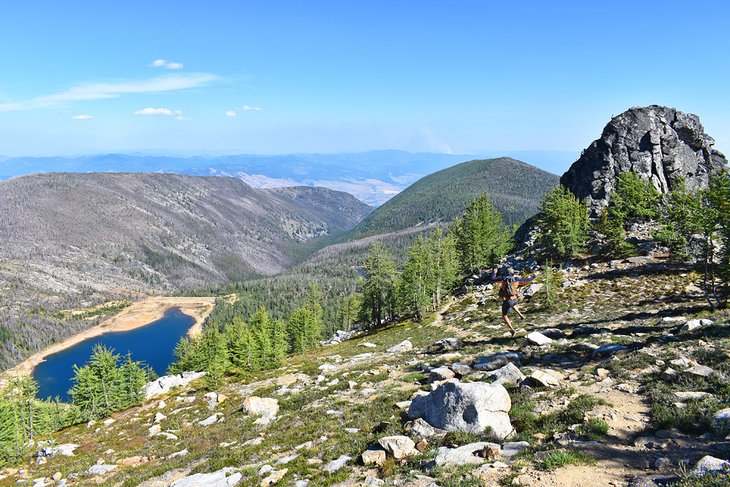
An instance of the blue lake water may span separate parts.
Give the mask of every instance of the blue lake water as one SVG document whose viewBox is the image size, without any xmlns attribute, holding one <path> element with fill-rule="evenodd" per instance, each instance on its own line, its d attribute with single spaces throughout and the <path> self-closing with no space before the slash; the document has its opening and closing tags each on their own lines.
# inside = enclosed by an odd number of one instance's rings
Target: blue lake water
<svg viewBox="0 0 730 487">
<path fill-rule="evenodd" d="M 68 392 L 72 385 L 73 365 L 84 366 L 90 357 L 94 346 L 100 344 L 112 349 L 123 358 L 130 351 L 133 360 L 145 362 L 149 366 L 159 375 L 164 375 L 167 368 L 174 360 L 173 352 L 176 344 L 195 322 L 193 318 L 181 312 L 179 308 L 171 308 L 165 312 L 164 317 L 143 327 L 121 332 L 111 332 L 85 340 L 69 348 L 49 356 L 35 368 L 32 375 L 38 383 L 38 398 L 49 398 L 58 396 L 65 401 L 69 401 Z"/>
</svg>

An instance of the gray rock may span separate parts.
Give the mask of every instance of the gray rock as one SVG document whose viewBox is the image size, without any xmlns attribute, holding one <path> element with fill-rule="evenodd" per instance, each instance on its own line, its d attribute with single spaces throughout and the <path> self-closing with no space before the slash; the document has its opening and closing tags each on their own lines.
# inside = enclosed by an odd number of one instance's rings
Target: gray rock
<svg viewBox="0 0 730 487">
<path fill-rule="evenodd" d="M 542 289 L 544 285 L 539 283 L 535 283 L 537 284 L 532 284 L 523 291 L 523 296 L 530 297 L 534 295 Z"/>
<path fill-rule="evenodd" d="M 500 448 L 496 443 L 480 442 L 461 446 L 457 448 L 439 447 L 437 453 L 435 460 L 436 465 L 450 467 L 472 464 L 482 465 L 491 459 L 486 457 L 482 454 L 485 450 L 493 452 L 499 456 Z"/>
<path fill-rule="evenodd" d="M 365 486 L 380 486 L 385 485 L 385 481 L 377 478 L 373 476 L 367 476 L 364 482 Z"/>
<path fill-rule="evenodd" d="M 674 392 L 675 397 L 677 397 L 679 401 L 684 402 L 692 400 L 699 400 L 713 397 L 712 394 L 706 392 L 694 391 L 680 391 L 678 392 Z"/>
<path fill-rule="evenodd" d="M 147 383 L 144 388 L 145 399 L 149 399 L 156 396 L 168 393 L 172 388 L 184 386 L 195 380 L 204 376 L 206 372 L 189 372 L 187 371 L 180 374 L 161 377 L 154 381 Z"/>
<path fill-rule="evenodd" d="M 414 420 L 406 424 L 406 432 L 418 438 L 431 438 L 443 435 L 448 432 L 434 427 L 429 424 L 422 418 L 417 418 Z"/>
<path fill-rule="evenodd" d="M 364 465 L 374 465 L 381 466 L 385 463 L 386 459 L 386 451 L 382 449 L 369 449 L 362 453 L 362 461 Z"/>
<path fill-rule="evenodd" d="M 243 405 L 245 411 L 250 415 L 259 416 L 259 418 L 254 422 L 257 424 L 266 425 L 272 422 L 277 416 L 279 409 L 278 400 L 273 398 L 263 398 L 255 396 L 249 396 L 244 400 Z"/>
<path fill-rule="evenodd" d="M 713 321 L 708 319 L 695 319 L 687 321 L 682 327 L 681 330 L 683 332 L 690 332 L 700 328 L 709 326 L 713 324 Z"/>
<path fill-rule="evenodd" d="M 116 465 L 98 464 L 90 467 L 87 471 L 88 474 L 97 476 L 104 475 L 118 468 Z"/>
<path fill-rule="evenodd" d="M 560 339 L 565 337 L 565 333 L 561 330 L 557 328 L 549 328 L 545 329 L 542 329 L 541 332 L 543 335 L 554 340 Z"/>
<path fill-rule="evenodd" d="M 205 474 L 201 473 L 188 476 L 175 481 L 169 487 L 199 487 L 203 486 L 210 487 L 228 487 L 236 485 L 241 479 L 242 475 L 236 471 L 236 469 L 231 467 L 227 467 L 215 472 Z"/>
<path fill-rule="evenodd" d="M 451 352 L 460 350 L 464 348 L 464 344 L 461 339 L 455 337 L 453 338 L 445 338 L 438 341 L 433 344 L 429 345 L 426 349 L 427 352 L 432 353 L 436 353 Z"/>
<path fill-rule="evenodd" d="M 223 418 L 223 414 L 221 413 L 214 413 L 214 414 L 203 420 L 197 422 L 201 426 L 210 426 L 218 422 Z"/>
<path fill-rule="evenodd" d="M 404 340 L 398 344 L 391 347 L 387 349 L 387 352 L 392 353 L 400 353 L 412 350 L 413 348 L 413 343 L 408 340 Z"/>
<path fill-rule="evenodd" d="M 494 384 L 518 384 L 524 380 L 525 378 L 524 374 L 519 370 L 519 368 L 512 363 L 508 363 L 508 364 L 492 372 L 488 376 L 488 378 L 492 379 Z"/>
<path fill-rule="evenodd" d="M 701 477 L 709 473 L 722 472 L 730 472 L 730 462 L 712 456 L 706 455 L 697 462 L 689 474 L 695 477 Z"/>
<path fill-rule="evenodd" d="M 457 374 L 462 377 L 470 374 L 474 371 L 473 370 L 470 366 L 462 363 L 456 363 L 452 364 L 450 368 Z"/>
<path fill-rule="evenodd" d="M 546 345 L 553 342 L 553 340 L 539 332 L 535 331 L 530 333 L 525 338 L 530 342 L 539 346 Z"/>
<path fill-rule="evenodd" d="M 346 455 L 342 455 L 335 460 L 330 461 L 323 466 L 323 469 L 325 472 L 332 473 L 339 470 L 347 465 L 352 459 L 352 458 Z"/>
<path fill-rule="evenodd" d="M 713 420 L 716 426 L 719 428 L 730 426 L 730 408 L 726 408 L 718 411 L 713 415 Z"/>
<path fill-rule="evenodd" d="M 519 352 L 502 352 L 492 355 L 476 359 L 473 366 L 474 369 L 484 371 L 492 371 L 511 363 L 517 366 L 521 366 L 521 360 L 525 357 Z"/>
<path fill-rule="evenodd" d="M 698 376 L 704 377 L 708 377 L 714 374 L 716 372 L 712 368 L 702 365 L 694 365 L 684 371 L 685 373 Z"/>
<path fill-rule="evenodd" d="M 513 433 L 513 428 L 510 422 L 508 414 L 511 407 L 511 403 L 509 395 L 504 387 L 498 384 L 476 383 L 462 383 L 457 380 L 452 380 L 443 384 L 427 395 L 414 398 L 408 413 L 411 419 L 422 418 L 432 426 L 449 431 L 458 431 L 476 433 L 483 433 L 489 430 L 496 439 L 504 439 Z"/>
<path fill-rule="evenodd" d="M 74 456 L 75 449 L 79 448 L 79 445 L 74 444 L 70 443 L 65 443 L 67 444 L 63 444 L 51 447 L 46 447 L 46 454 L 50 456 L 58 455 L 65 456 Z"/>
<path fill-rule="evenodd" d="M 526 441 L 522 441 L 518 442 L 507 442 L 502 445 L 501 450 L 501 456 L 505 458 L 509 459 L 513 457 L 523 450 L 530 447 L 530 443 Z"/>
<path fill-rule="evenodd" d="M 532 374 L 523 381 L 522 384 L 533 387 L 547 387 L 551 388 L 560 386 L 560 383 L 558 379 L 552 375 L 544 371 L 540 370 L 534 370 Z"/>
<path fill-rule="evenodd" d="M 216 406 L 218 402 L 218 393 L 214 392 L 211 392 L 207 393 L 203 396 L 207 403 L 208 404 L 208 408 L 211 410 L 215 409 Z"/>
<path fill-rule="evenodd" d="M 592 352 L 594 356 L 603 356 L 603 357 L 612 355 L 620 351 L 628 350 L 628 347 L 618 344 L 609 343 L 600 346 Z"/>
<path fill-rule="evenodd" d="M 442 366 L 431 370 L 430 374 L 429 372 L 428 382 L 436 382 L 451 379 L 455 377 L 455 373 L 448 367 Z"/>
<path fill-rule="evenodd" d="M 646 107 L 635 107 L 615 117 L 606 125 L 600 138 L 594 141 L 562 177 L 560 183 L 586 202 L 592 217 L 597 217 L 603 208 L 607 206 L 610 195 L 614 189 L 619 174 L 632 171 L 642 179 L 650 181 L 654 187 L 662 193 L 667 193 L 676 188 L 680 179 L 685 179 L 687 190 L 706 189 L 710 175 L 721 169 L 727 162 L 725 156 L 713 148 L 714 140 L 706 134 L 697 115 L 683 113 L 672 108 L 653 105 Z"/>
<path fill-rule="evenodd" d="M 382 448 L 394 458 L 398 460 L 414 455 L 418 454 L 418 452 L 415 448 L 415 442 L 406 436 L 390 436 L 381 438 L 378 441 Z"/>
</svg>

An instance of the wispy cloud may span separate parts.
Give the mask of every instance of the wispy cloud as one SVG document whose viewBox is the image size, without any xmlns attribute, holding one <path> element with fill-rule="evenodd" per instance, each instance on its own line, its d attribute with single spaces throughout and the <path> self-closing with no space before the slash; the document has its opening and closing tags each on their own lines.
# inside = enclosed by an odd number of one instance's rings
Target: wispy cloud
<svg viewBox="0 0 730 487">
<path fill-rule="evenodd" d="M 73 120 L 88 120 L 93 118 L 93 116 L 92 115 L 84 114 L 78 114 L 80 115 L 75 115 L 70 118 Z"/>
<path fill-rule="evenodd" d="M 151 63 L 150 67 L 164 68 L 174 70 L 178 70 L 183 68 L 184 66 L 182 63 L 169 61 L 164 59 L 156 59 Z"/>
<path fill-rule="evenodd" d="M 263 111 L 263 108 L 256 106 L 244 105 L 241 109 L 244 111 Z"/>
<path fill-rule="evenodd" d="M 228 117 L 235 117 L 237 116 L 237 112 L 233 110 L 228 110 L 230 111 L 226 111 L 225 114 Z"/>
<path fill-rule="evenodd" d="M 183 113 L 179 110 L 172 110 L 168 108 L 144 108 L 134 112 L 135 115 L 150 116 L 174 116 L 181 117 Z"/>
<path fill-rule="evenodd" d="M 205 73 L 195 73 L 184 75 L 180 74 L 161 76 L 145 80 L 133 81 L 124 81 L 105 83 L 82 84 L 54 94 L 41 96 L 30 99 L 0 103 L 0 112 L 4 112 L 51 107 L 72 102 L 117 98 L 129 94 L 158 93 L 190 89 L 203 86 L 219 79 L 216 75 Z"/>
</svg>

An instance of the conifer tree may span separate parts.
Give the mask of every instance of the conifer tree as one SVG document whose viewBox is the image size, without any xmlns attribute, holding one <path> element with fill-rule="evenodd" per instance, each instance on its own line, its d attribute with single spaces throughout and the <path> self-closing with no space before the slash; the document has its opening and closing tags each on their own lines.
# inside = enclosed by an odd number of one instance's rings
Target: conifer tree
<svg viewBox="0 0 730 487">
<path fill-rule="evenodd" d="M 442 228 L 438 228 L 430 236 L 428 242 L 429 252 L 431 264 L 428 268 L 431 297 L 431 303 L 434 308 L 441 307 L 443 296 L 447 295 L 459 278 L 459 263 L 456 248 L 456 240 L 452 233 L 445 233 Z"/>
<path fill-rule="evenodd" d="M 538 241 L 540 245 L 544 246 L 548 254 L 562 260 L 570 259 L 577 256 L 584 251 L 588 235 L 589 222 L 586 205 L 576 198 L 570 190 L 560 184 L 543 198 L 537 218 L 537 226 L 539 234 Z"/>
<path fill-rule="evenodd" d="M 483 194 L 469 204 L 464 215 L 454 221 L 451 228 L 456 238 L 456 246 L 462 270 L 466 272 L 472 272 L 477 269 L 490 267 L 502 256 L 508 251 L 512 244 L 509 231 L 505 225 L 501 216 L 491 204 L 487 195 Z"/>
<path fill-rule="evenodd" d="M 431 293 L 433 279 L 435 273 L 433 269 L 428 268 L 434 264 L 430 258 L 429 246 L 423 236 L 419 235 L 408 251 L 408 259 L 404 267 L 398 287 L 398 294 L 403 307 L 420 320 L 431 302 Z"/>
<path fill-rule="evenodd" d="M 362 306 L 363 316 L 373 325 L 380 326 L 385 319 L 394 317 L 396 305 L 396 294 L 397 274 L 395 264 L 390 254 L 381 242 L 376 242 L 371 247 L 364 264 L 364 270 L 366 279 L 363 285 L 363 302 Z"/>
</svg>

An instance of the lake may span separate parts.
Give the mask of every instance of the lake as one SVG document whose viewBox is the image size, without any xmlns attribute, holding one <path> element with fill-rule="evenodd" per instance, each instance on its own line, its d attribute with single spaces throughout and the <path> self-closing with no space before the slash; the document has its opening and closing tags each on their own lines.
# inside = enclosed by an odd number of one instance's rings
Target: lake
<svg viewBox="0 0 730 487">
<path fill-rule="evenodd" d="M 72 385 L 73 365 L 82 366 L 86 364 L 95 345 L 100 344 L 112 349 L 123 358 L 130 351 L 133 360 L 145 362 L 149 366 L 159 375 L 164 375 L 167 368 L 174 360 L 173 352 L 175 346 L 195 322 L 194 318 L 182 313 L 179 308 L 172 308 L 167 310 L 162 318 L 149 324 L 129 331 L 111 332 L 90 338 L 62 351 L 50 355 L 33 370 L 33 377 L 37 382 L 39 387 L 37 397 L 46 399 L 58 396 L 64 401 L 69 401 L 68 392 Z"/>
</svg>

